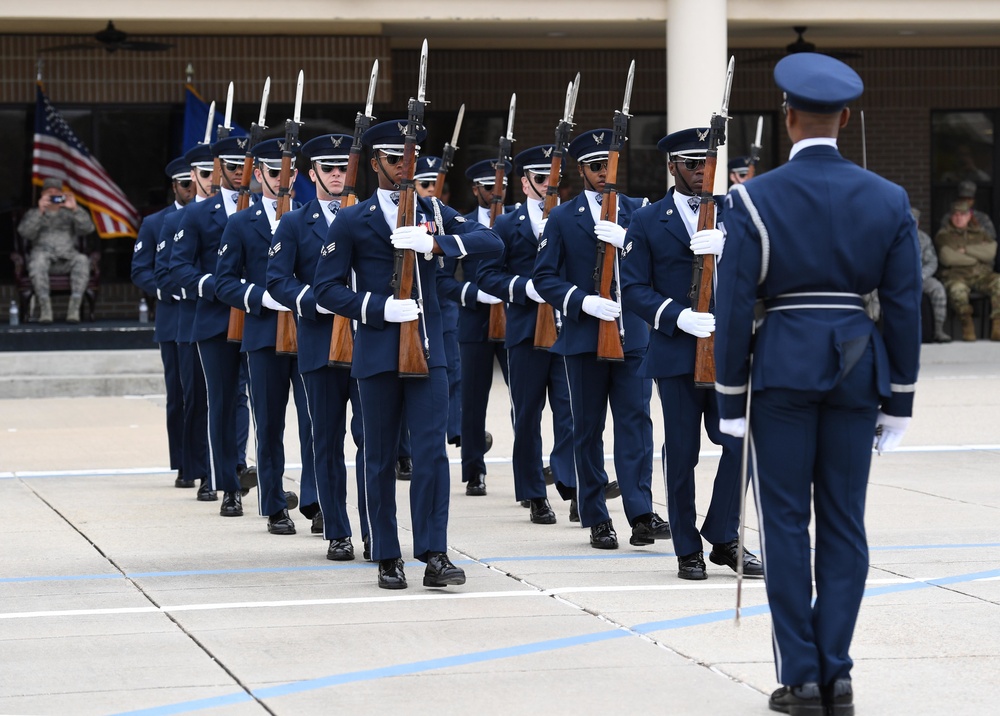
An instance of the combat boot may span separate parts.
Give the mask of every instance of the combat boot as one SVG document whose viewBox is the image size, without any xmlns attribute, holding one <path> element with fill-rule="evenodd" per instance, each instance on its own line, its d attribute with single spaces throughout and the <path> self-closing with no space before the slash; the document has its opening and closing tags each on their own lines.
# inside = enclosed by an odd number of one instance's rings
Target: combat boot
<svg viewBox="0 0 1000 716">
<path fill-rule="evenodd" d="M 53 321 L 53 316 L 50 296 L 46 296 L 44 297 L 38 296 L 39 318 L 39 323 L 46 324 L 51 324 Z"/>
<path fill-rule="evenodd" d="M 66 318 L 66 323 L 80 323 L 80 312 L 82 300 L 82 295 L 72 294 L 68 303 Z"/>
<path fill-rule="evenodd" d="M 963 341 L 976 341 L 977 339 L 974 323 L 970 307 L 967 314 L 963 312 L 960 316 L 962 331 L 962 337 Z"/>
<path fill-rule="evenodd" d="M 993 341 L 1000 341 L 1000 317 L 996 317 L 992 319 L 992 322 L 990 340 Z"/>
</svg>

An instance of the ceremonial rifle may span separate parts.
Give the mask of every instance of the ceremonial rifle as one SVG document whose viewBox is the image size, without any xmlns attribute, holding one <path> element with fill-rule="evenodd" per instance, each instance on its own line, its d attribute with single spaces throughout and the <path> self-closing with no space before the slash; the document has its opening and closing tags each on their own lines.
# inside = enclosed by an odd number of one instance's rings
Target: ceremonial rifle
<svg viewBox="0 0 1000 716">
<path fill-rule="evenodd" d="M 413 292 L 415 277 L 417 284 L 417 302 L 421 312 L 417 319 L 400 324 L 398 373 L 400 377 L 427 377 L 429 373 L 427 362 L 429 355 L 429 342 L 420 334 L 420 316 L 423 309 L 417 253 L 411 249 L 394 249 L 393 297 L 400 300 L 409 299 Z M 398 209 L 397 228 L 415 225 L 416 213 L 416 197 L 414 181 L 417 133 L 423 125 L 424 113 L 428 47 L 425 39 L 421 51 L 417 97 L 408 100 L 408 120 L 405 130 L 404 151 L 402 160 L 403 168 Z"/>
<path fill-rule="evenodd" d="M 715 228 L 715 205 L 713 192 L 717 163 L 718 148 L 725 144 L 729 100 L 735 60 L 731 58 L 728 65 L 723 98 L 720 112 L 712 115 L 709 132 L 697 229 L 699 231 Z M 693 311 L 703 313 L 711 313 L 712 292 L 715 264 L 714 254 L 695 256 L 690 296 Z M 715 386 L 714 333 L 705 338 L 697 338 L 696 347 L 694 380 L 697 387 L 707 388 Z"/>
<path fill-rule="evenodd" d="M 277 221 L 291 209 L 292 162 L 299 145 L 299 133 L 304 80 L 304 72 L 300 70 L 297 80 L 293 117 L 285 121 L 285 137 L 282 147 L 282 155 L 279 179 L 279 187 L 275 213 Z M 278 311 L 275 350 L 277 354 L 297 354 L 297 331 L 294 313 L 290 311 Z"/>
<path fill-rule="evenodd" d="M 378 76 L 378 59 L 373 62 L 367 98 L 364 112 L 359 111 L 356 117 L 352 146 L 350 150 L 340 208 L 344 209 L 357 203 L 357 193 L 355 185 L 363 149 L 362 136 L 369 128 L 373 119 L 373 105 Z M 350 319 L 337 313 L 334 317 L 328 361 L 328 366 L 341 367 L 350 367 L 352 363 L 354 342 Z"/>
<path fill-rule="evenodd" d="M 264 85 L 258 122 L 251 125 L 250 135 L 246 142 L 246 149 L 242 171 L 241 183 L 237 199 L 237 212 L 247 208 L 250 203 L 251 194 L 250 190 L 253 173 L 254 158 L 252 152 L 254 146 L 261 141 L 263 132 L 266 128 L 264 123 L 270 88 L 270 78 L 268 77 Z M 231 307 L 227 340 L 231 342 L 241 342 L 243 337 L 244 324 L 246 312 L 240 308 Z"/>
<path fill-rule="evenodd" d="M 573 125 L 573 119 L 581 75 L 577 73 L 575 80 L 568 84 L 564 106 L 564 113 L 555 130 L 555 140 L 543 209 L 542 219 L 547 219 L 551 210 L 559 204 L 559 187 L 561 176 L 561 167 L 569 142 L 569 138 Z M 555 343 L 557 336 L 554 308 L 546 303 L 538 304 L 533 348 L 547 350 Z"/>
<path fill-rule="evenodd" d="M 447 173 L 449 172 L 453 164 L 455 152 L 458 147 L 457 142 L 464 116 L 465 106 L 463 103 L 459 109 L 453 133 L 451 142 L 445 144 L 442 153 L 441 161 L 436 178 L 434 192 L 434 197 L 440 200 L 442 195 Z"/>
<path fill-rule="evenodd" d="M 760 152 L 762 148 L 762 136 L 764 119 L 762 115 L 758 117 L 755 140 L 750 149 L 750 160 L 746 177 L 747 180 L 754 178 L 756 166 L 760 158 Z"/>
<path fill-rule="evenodd" d="M 507 134 L 500 137 L 498 158 L 495 167 L 495 179 L 491 200 L 489 216 L 490 228 L 494 226 L 497 219 L 502 215 L 504 210 L 506 165 L 511 152 L 511 146 L 513 142 L 513 126 L 516 104 L 516 94 L 512 94 L 509 109 L 507 129 Z M 506 332 L 506 321 L 505 306 L 502 302 L 491 304 L 488 327 L 488 339 L 493 342 L 504 342 Z"/>
<path fill-rule="evenodd" d="M 617 223 L 617 179 L 620 150 L 627 138 L 630 99 L 634 79 L 635 63 L 633 59 L 629 69 L 622 109 L 616 110 L 613 126 L 613 136 L 609 151 L 607 171 L 601 204 L 600 219 Z M 597 239 L 597 259 L 595 271 L 595 287 L 601 297 L 614 300 L 621 305 L 618 271 L 618 250 L 607 243 Z M 623 318 L 620 314 L 615 321 L 599 320 L 597 359 L 609 361 L 624 361 L 623 347 L 625 338 Z"/>
</svg>

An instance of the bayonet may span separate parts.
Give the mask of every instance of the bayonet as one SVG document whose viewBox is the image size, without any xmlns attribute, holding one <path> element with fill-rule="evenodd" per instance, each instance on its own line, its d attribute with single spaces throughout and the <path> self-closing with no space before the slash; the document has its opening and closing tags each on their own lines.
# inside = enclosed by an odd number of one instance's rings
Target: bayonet
<svg viewBox="0 0 1000 716">
<path fill-rule="evenodd" d="M 297 124 L 301 124 L 301 110 L 303 93 L 304 79 L 304 74 L 303 70 L 300 70 L 297 80 L 295 102 L 292 121 Z"/>
<path fill-rule="evenodd" d="M 630 64 L 622 108 L 622 114 L 629 117 L 630 102 L 633 86 L 635 70 L 635 61 L 633 60 Z M 728 103 L 728 94 L 727 92 L 726 102 Z"/>
<path fill-rule="evenodd" d="M 212 129 L 215 113 L 215 102 L 212 101 L 209 108 L 204 137 L 203 144 L 211 144 L 211 139 Z"/>
<path fill-rule="evenodd" d="M 422 44 L 419 67 L 419 77 L 417 97 L 417 101 L 421 103 L 425 103 L 426 78 L 427 73 L 428 47 L 427 41 L 425 38 Z"/>
<path fill-rule="evenodd" d="M 508 142 L 513 142 L 513 127 L 516 105 L 516 93 L 512 93 L 509 109 L 506 138 Z"/>
<path fill-rule="evenodd" d="M 232 126 L 231 122 L 232 116 L 234 90 L 234 86 L 233 82 L 230 82 L 228 87 L 227 98 L 223 127 L 227 130 L 231 130 Z"/>
<path fill-rule="evenodd" d="M 735 64 L 735 57 L 732 56 L 728 64 L 725 83 L 725 87 L 722 104 L 720 112 L 720 116 L 729 120 L 728 111 L 730 99 L 730 95 Z"/>
<path fill-rule="evenodd" d="M 572 125 L 577 101 L 580 83 L 580 73 L 577 73 L 574 81 L 569 84 L 567 92 L 566 106 L 564 112 L 564 120 L 568 125 Z"/>
<path fill-rule="evenodd" d="M 453 150 L 458 148 L 457 142 L 464 117 L 465 107 L 464 102 L 459 109 L 450 145 Z M 510 111 L 513 112 L 513 105 Z"/>
<path fill-rule="evenodd" d="M 269 99 L 271 77 L 268 76 L 265 81 L 262 94 L 260 108 L 258 123 L 257 123 L 261 130 L 266 129 L 265 121 L 267 108 Z"/>
<path fill-rule="evenodd" d="M 758 152 L 762 147 L 762 137 L 764 118 L 762 115 L 758 117 L 755 140 L 752 146 L 756 148 Z"/>
<path fill-rule="evenodd" d="M 373 64 L 371 73 L 367 99 L 365 107 L 365 116 L 373 119 L 373 106 L 377 84 L 379 66 L 378 59 L 375 59 Z"/>
</svg>

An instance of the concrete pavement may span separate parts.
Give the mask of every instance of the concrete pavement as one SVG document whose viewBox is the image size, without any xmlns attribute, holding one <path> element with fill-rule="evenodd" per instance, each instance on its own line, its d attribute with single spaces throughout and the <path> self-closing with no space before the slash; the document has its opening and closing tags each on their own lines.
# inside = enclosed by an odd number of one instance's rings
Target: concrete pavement
<svg viewBox="0 0 1000 716">
<path fill-rule="evenodd" d="M 162 396 L 0 399 L 0 593 L 0 713 L 37 714 L 190 713 L 233 714 L 478 713 L 613 714 L 638 711 L 699 715 L 768 713 L 765 696 L 775 687 L 768 614 L 762 582 L 745 581 L 743 620 L 734 626 L 735 574 L 710 564 L 706 583 L 678 581 L 670 543 L 607 553 L 589 549 L 586 531 L 567 521 L 567 506 L 550 493 L 560 521 L 555 526 L 533 525 L 513 497 L 507 393 L 498 379 L 491 396 L 489 426 L 495 437 L 485 498 L 465 497 L 457 464 L 452 471 L 451 557 L 469 574 L 466 586 L 436 591 L 419 586 L 423 565 L 408 559 L 409 590 L 396 593 L 376 589 L 374 564 L 325 561 L 326 544 L 297 513 L 297 536 L 269 536 L 250 496 L 243 519 L 219 518 L 218 503 L 197 503 L 192 490 L 177 490 L 165 465 Z M 867 512 L 872 566 L 852 652 L 858 714 L 993 713 L 1000 651 L 1000 344 L 925 346 L 915 419 L 900 451 L 874 459 Z M 699 505 L 706 505 L 717 458 L 715 447 L 705 441 L 698 475 Z M 407 486 L 400 483 L 400 525 L 404 556 L 410 556 Z M 294 424 L 286 430 L 288 460 L 298 463 Z M 618 500 L 611 511 L 621 534 L 628 527 Z M 653 494 L 665 516 L 658 461 Z M 751 503 L 748 546 L 759 547 Z M 657 444 L 663 427 L 653 398 Z M 288 469 L 288 488 L 294 489 L 299 470 Z M 351 489 L 349 508 L 355 528 L 359 525 Z"/>
</svg>

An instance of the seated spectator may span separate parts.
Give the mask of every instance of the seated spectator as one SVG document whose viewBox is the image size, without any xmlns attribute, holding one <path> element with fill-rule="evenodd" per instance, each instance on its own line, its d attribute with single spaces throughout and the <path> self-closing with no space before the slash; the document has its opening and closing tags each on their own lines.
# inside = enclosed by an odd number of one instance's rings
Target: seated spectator
<svg viewBox="0 0 1000 716">
<path fill-rule="evenodd" d="M 991 340 L 1000 341 L 1000 275 L 992 271 L 998 244 L 994 238 L 990 238 L 983 227 L 973 222 L 972 202 L 968 199 L 959 199 L 952 204 L 947 226 L 940 229 L 934 239 L 941 267 L 940 275 L 952 307 L 962 321 L 962 338 L 966 341 L 976 340 L 969 295 L 972 290 L 980 291 L 990 296 L 992 308 Z"/>
<path fill-rule="evenodd" d="M 975 199 L 977 191 L 977 185 L 972 180 L 965 180 L 958 183 L 957 188 L 957 200 L 968 200 L 973 207 L 972 216 L 972 223 L 983 228 L 989 238 L 995 240 L 997 237 L 996 229 L 989 215 L 974 208 Z M 949 215 L 942 216 L 941 228 L 945 228 L 948 224 L 949 220 Z"/>
<path fill-rule="evenodd" d="M 79 323 L 81 303 L 89 280 L 89 258 L 77 249 L 77 237 L 95 231 L 94 225 L 87 211 L 78 206 L 73 193 L 64 191 L 61 179 L 47 178 L 43 183 L 37 209 L 30 209 L 19 224 L 18 232 L 30 246 L 28 271 L 39 308 L 39 323 L 52 323 L 53 319 L 50 294 L 49 274 L 70 274 L 71 290 L 66 319 L 70 323 Z"/>
<path fill-rule="evenodd" d="M 947 311 L 947 301 L 944 285 L 935 276 L 939 266 L 938 257 L 931 238 L 928 234 L 919 228 L 920 210 L 911 207 L 911 212 L 918 225 L 917 231 L 921 253 L 923 288 L 923 293 L 929 297 L 932 309 L 933 323 L 933 338 L 935 342 L 947 343 L 952 341 L 952 337 L 943 329 Z"/>
</svg>

